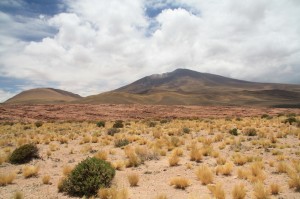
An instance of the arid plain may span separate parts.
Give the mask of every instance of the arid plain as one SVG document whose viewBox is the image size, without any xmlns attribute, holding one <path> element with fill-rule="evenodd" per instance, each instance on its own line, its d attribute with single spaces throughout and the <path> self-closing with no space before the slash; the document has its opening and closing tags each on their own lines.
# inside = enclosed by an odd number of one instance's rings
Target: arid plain
<svg viewBox="0 0 300 199">
<path fill-rule="evenodd" d="M 1 177 L 0 198 L 9 198 L 22 195 L 26 198 L 70 198 L 67 194 L 60 192 L 60 181 L 69 174 L 75 166 L 87 157 L 94 157 L 108 161 L 115 167 L 116 171 L 110 190 L 101 190 L 93 197 L 108 198 L 145 198 L 149 199 L 162 198 L 278 198 L 299 198 L 300 180 L 300 148 L 299 109 L 283 109 L 240 107 L 218 107 L 119 105 L 44 105 L 32 106 L 2 105 L 1 110 L 1 126 L 0 130 L 1 164 L 0 169 Z M 15 165 L 8 162 L 9 156 L 15 148 L 28 143 L 35 143 L 38 149 L 40 157 L 25 164 Z M 117 120 L 123 120 L 121 128 L 112 128 Z"/>
</svg>

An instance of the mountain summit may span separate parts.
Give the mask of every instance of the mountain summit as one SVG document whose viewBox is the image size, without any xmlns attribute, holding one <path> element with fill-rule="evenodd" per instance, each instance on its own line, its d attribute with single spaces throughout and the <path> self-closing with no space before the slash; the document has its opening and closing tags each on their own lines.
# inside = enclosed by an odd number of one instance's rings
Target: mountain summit
<svg viewBox="0 0 300 199">
<path fill-rule="evenodd" d="M 109 103 L 126 104 L 131 103 L 176 105 L 180 104 L 185 105 L 252 105 L 271 106 L 281 104 L 295 104 L 300 101 L 300 85 L 262 83 L 252 82 L 234 79 L 207 73 L 202 73 L 186 69 L 178 69 L 172 72 L 147 76 L 127 85 L 112 91 L 92 96 L 91 96 L 78 101 L 82 103 Z"/>
</svg>

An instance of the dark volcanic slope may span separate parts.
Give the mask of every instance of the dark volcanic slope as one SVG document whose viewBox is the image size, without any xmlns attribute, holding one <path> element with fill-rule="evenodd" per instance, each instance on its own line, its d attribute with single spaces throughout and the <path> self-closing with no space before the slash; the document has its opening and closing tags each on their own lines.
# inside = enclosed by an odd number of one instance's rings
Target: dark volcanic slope
<svg viewBox="0 0 300 199">
<path fill-rule="evenodd" d="M 36 88 L 38 89 L 33 89 L 25 91 L 24 91 L 9 99 L 4 103 L 11 104 L 36 104 L 55 103 L 60 103 L 71 102 L 82 98 L 78 95 L 67 91 L 57 89 L 49 88 Z"/>
<path fill-rule="evenodd" d="M 148 76 L 134 82 L 128 85 L 112 91 L 88 97 L 78 101 L 81 103 L 105 103 L 128 104 L 136 103 L 143 104 L 188 105 L 252 105 L 271 106 L 279 104 L 297 104 L 300 100 L 300 85 L 261 83 L 249 82 L 206 73 L 202 73 L 186 69 L 178 69 L 173 72 Z"/>
</svg>

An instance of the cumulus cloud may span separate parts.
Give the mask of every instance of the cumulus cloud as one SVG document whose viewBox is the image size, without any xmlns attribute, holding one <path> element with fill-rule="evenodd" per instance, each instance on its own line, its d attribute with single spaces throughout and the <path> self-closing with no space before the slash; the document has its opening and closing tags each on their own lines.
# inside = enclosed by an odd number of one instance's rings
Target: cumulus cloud
<svg viewBox="0 0 300 199">
<path fill-rule="evenodd" d="M 0 89 L 0 103 L 3 102 L 17 94 L 17 93 L 7 91 Z"/>
<path fill-rule="evenodd" d="M 59 88 L 75 92 L 84 95 L 96 94 L 100 92 L 117 88 L 146 75 L 171 71 L 179 67 L 192 69 L 202 72 L 209 72 L 241 79 L 265 82 L 286 82 L 299 83 L 300 71 L 300 4 L 295 0 L 281 1 L 277 0 L 215 1 L 179 0 L 174 1 L 130 0 L 121 1 L 117 0 L 104 1 L 92 0 L 67 0 L 66 5 L 66 11 L 51 17 L 32 19 L 38 28 L 34 30 L 47 30 L 41 27 L 52 27 L 52 34 L 43 36 L 41 41 L 23 41 L 10 36 L 2 31 L 0 37 L 6 37 L 5 42 L 0 49 L 3 53 L 0 57 L 0 75 L 17 78 L 24 78 L 29 79 L 36 85 L 55 85 Z M 152 18 L 146 13 L 149 6 L 154 8 L 160 12 Z M 11 17 L 3 14 L 2 20 L 11 21 Z M 35 31 L 31 34 L 39 34 L 39 31 Z M 54 35 L 53 29 L 57 30 Z"/>
</svg>

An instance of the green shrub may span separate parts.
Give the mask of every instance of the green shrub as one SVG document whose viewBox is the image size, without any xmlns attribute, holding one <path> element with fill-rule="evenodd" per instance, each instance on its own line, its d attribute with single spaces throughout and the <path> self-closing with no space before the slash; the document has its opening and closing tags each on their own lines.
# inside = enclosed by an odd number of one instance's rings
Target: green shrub
<svg viewBox="0 0 300 199">
<path fill-rule="evenodd" d="M 114 134 L 118 133 L 120 130 L 116 128 L 110 128 L 109 130 L 108 128 L 107 134 L 113 136 L 114 136 Z"/>
<path fill-rule="evenodd" d="M 118 120 L 114 122 L 116 123 L 113 124 L 113 128 L 123 128 L 124 126 L 123 121 L 122 120 Z"/>
<path fill-rule="evenodd" d="M 187 134 L 190 133 L 190 129 L 186 127 L 185 127 L 182 129 L 183 133 Z"/>
<path fill-rule="evenodd" d="M 109 187 L 111 182 L 115 175 L 115 169 L 111 165 L 111 164 L 103 160 L 94 157 L 92 158 L 88 158 L 79 163 L 72 171 L 63 182 L 61 191 L 69 193 L 69 195 L 82 197 L 83 196 L 91 196 L 95 195 L 100 188 Z"/>
<path fill-rule="evenodd" d="M 105 127 L 105 121 L 99 121 L 99 123 L 98 121 L 96 125 L 99 127 Z"/>
<path fill-rule="evenodd" d="M 26 144 L 14 150 L 10 157 L 9 156 L 9 161 L 13 164 L 21 164 L 26 163 L 30 161 L 34 158 L 38 158 L 38 149 L 36 145 L 32 144 Z"/>
<path fill-rule="evenodd" d="M 125 146 L 129 144 L 129 141 L 126 139 L 118 139 L 120 140 L 116 140 L 115 143 L 115 147 L 121 147 Z"/>
<path fill-rule="evenodd" d="M 36 127 L 38 128 L 42 126 L 43 124 L 43 122 L 41 121 L 36 121 L 35 124 Z"/>
<path fill-rule="evenodd" d="M 295 122 L 297 122 L 296 118 L 294 117 L 290 117 L 286 119 L 285 118 L 284 123 L 289 123 L 290 125 Z"/>
<path fill-rule="evenodd" d="M 237 136 L 238 135 L 238 131 L 237 128 L 232 128 L 234 129 L 229 130 L 229 133 L 232 135 Z"/>
</svg>

